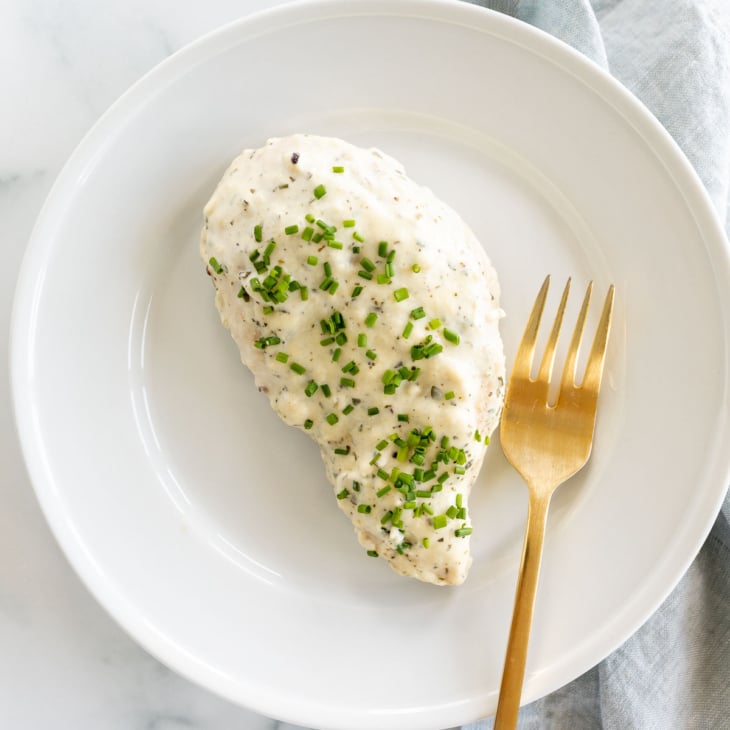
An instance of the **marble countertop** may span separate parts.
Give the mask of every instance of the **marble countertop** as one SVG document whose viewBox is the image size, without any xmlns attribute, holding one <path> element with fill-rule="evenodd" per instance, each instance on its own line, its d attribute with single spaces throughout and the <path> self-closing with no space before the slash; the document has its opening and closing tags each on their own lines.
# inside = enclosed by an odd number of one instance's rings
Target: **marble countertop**
<svg viewBox="0 0 730 730">
<path fill-rule="evenodd" d="M 5 264 L 0 268 L 0 340 L 3 344 L 0 425 L 0 493 L 3 505 L 0 517 L 0 727 L 18 730 L 49 728 L 84 730 L 156 730 L 241 728 L 247 730 L 290 727 L 228 703 L 171 672 L 140 648 L 113 622 L 82 585 L 58 547 L 42 515 L 23 464 L 11 414 L 8 372 L 8 334 L 15 280 L 34 221 L 57 174 L 76 145 L 101 114 L 132 83 L 174 51 L 212 29 L 248 13 L 276 4 L 276 0 L 208 0 L 204 3 L 182 3 L 171 0 L 4 0 L 0 6 L 0 93 L 4 111 L 0 118 L 0 231 Z"/>
</svg>

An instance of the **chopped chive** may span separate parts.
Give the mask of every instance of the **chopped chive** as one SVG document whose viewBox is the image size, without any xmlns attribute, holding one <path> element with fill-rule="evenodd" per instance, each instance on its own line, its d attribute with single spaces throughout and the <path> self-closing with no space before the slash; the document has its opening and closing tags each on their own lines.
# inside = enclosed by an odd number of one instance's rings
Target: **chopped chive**
<svg viewBox="0 0 730 730">
<path fill-rule="evenodd" d="M 331 395 L 331 390 L 328 384 L 322 384 L 320 387 L 325 397 L 330 397 Z"/>
<path fill-rule="evenodd" d="M 409 422 L 409 418 L 408 414 L 398 414 L 396 419 L 400 422 Z"/>
<path fill-rule="evenodd" d="M 366 554 L 371 557 L 377 558 L 379 556 L 376 550 L 368 550 Z"/>
<path fill-rule="evenodd" d="M 338 416 L 333 413 L 331 413 L 326 416 L 326 421 L 331 425 L 332 425 L 336 424 L 339 420 Z"/>
<path fill-rule="evenodd" d="M 311 255 L 307 257 L 307 264 L 311 266 L 315 266 L 318 262 L 318 257 L 313 255 Z"/>
<path fill-rule="evenodd" d="M 315 198 L 320 199 L 326 194 L 326 189 L 324 185 L 320 184 L 313 190 Z"/>
<path fill-rule="evenodd" d="M 439 328 L 441 325 L 441 321 L 437 318 L 433 318 L 435 319 L 430 320 L 428 324 L 430 329 L 434 330 Z"/>
<path fill-rule="evenodd" d="M 330 276 L 326 276 L 319 286 L 319 290 L 328 291 L 331 286 L 336 281 Z"/>
<path fill-rule="evenodd" d="M 482 439 L 479 430 L 476 430 L 474 434 L 474 439 L 478 442 L 480 442 Z"/>
<path fill-rule="evenodd" d="M 299 226 L 295 224 L 285 227 L 285 234 L 290 235 L 296 234 L 299 230 Z"/>
<path fill-rule="evenodd" d="M 461 508 L 463 505 L 463 494 L 458 492 L 455 499 L 455 503 L 458 508 Z"/>
<path fill-rule="evenodd" d="M 264 251 L 264 257 L 270 257 L 276 247 L 276 243 L 273 239 L 271 240 L 270 240 L 266 247 Z"/>
<path fill-rule="evenodd" d="M 266 305 L 268 306 L 264 306 L 262 312 L 266 315 L 270 314 L 274 312 L 274 307 L 270 305 Z"/>
<path fill-rule="evenodd" d="M 357 342 L 358 347 L 366 347 L 367 345 L 367 335 L 363 333 L 359 334 L 358 333 Z"/>
<path fill-rule="evenodd" d="M 383 439 L 376 444 L 376 450 L 381 451 L 388 445 L 388 441 L 384 439 Z"/>
<path fill-rule="evenodd" d="M 257 243 L 262 241 L 262 225 L 259 224 L 254 227 L 254 237 Z"/>
<path fill-rule="evenodd" d="M 337 347 L 334 351 L 332 355 L 332 359 L 333 363 L 338 361 L 340 357 L 342 352 L 341 348 Z"/>
<path fill-rule="evenodd" d="M 355 382 L 354 380 L 350 378 L 342 377 L 340 380 L 340 385 L 344 387 L 355 387 Z"/>
<path fill-rule="evenodd" d="M 403 287 L 398 289 L 393 292 L 394 299 L 398 302 L 400 302 L 408 298 L 409 298 L 409 293 L 407 288 Z"/>
<path fill-rule="evenodd" d="M 353 219 L 347 219 L 342 222 L 343 227 L 347 228 L 351 228 L 355 226 L 355 220 Z"/>
<path fill-rule="evenodd" d="M 276 354 L 275 358 L 278 362 L 285 363 L 289 360 L 289 355 L 283 352 L 280 352 Z"/>
<path fill-rule="evenodd" d="M 306 419 L 303 425 L 305 430 L 309 430 L 311 429 L 313 425 L 313 421 L 310 419 Z"/>
<path fill-rule="evenodd" d="M 371 272 L 375 270 L 375 265 L 368 257 L 363 257 L 360 262 L 361 267 L 368 272 Z"/>
<path fill-rule="evenodd" d="M 330 262 L 325 261 L 323 265 L 323 269 L 326 277 L 331 277 L 332 275 L 332 270 Z"/>
<path fill-rule="evenodd" d="M 424 537 L 422 541 L 423 547 L 426 549 L 428 549 L 430 545 L 430 542 L 428 537 Z"/>
<path fill-rule="evenodd" d="M 335 338 L 336 343 L 339 345 L 344 345 L 347 341 L 347 337 L 345 333 L 343 332 L 338 332 L 338 333 Z M 332 293 L 332 291 L 330 288 L 330 293 Z"/>
<path fill-rule="evenodd" d="M 337 173 L 344 173 L 344 167 L 342 166 L 333 166 L 332 168 L 332 172 Z"/>
<path fill-rule="evenodd" d="M 440 529 L 446 526 L 447 522 L 447 515 L 438 515 L 433 517 L 433 525 L 434 529 Z"/>
<path fill-rule="evenodd" d="M 297 373 L 301 375 L 305 373 L 306 372 L 306 368 L 300 364 L 296 362 L 294 362 L 290 365 L 290 369 Z"/>
<path fill-rule="evenodd" d="M 371 349 L 368 349 L 365 354 L 367 358 L 371 360 L 375 360 L 377 357 L 377 353 Z"/>
<path fill-rule="evenodd" d="M 350 446 L 348 445 L 344 448 L 336 448 L 334 449 L 334 453 L 338 455 L 348 455 L 350 452 Z"/>
<path fill-rule="evenodd" d="M 356 285 L 353 290 L 351 296 L 353 298 L 355 298 L 360 295 L 363 290 L 363 287 L 359 285 Z"/>
<path fill-rule="evenodd" d="M 460 475 L 464 475 L 466 472 L 466 468 L 463 466 L 458 465 L 454 467 L 454 474 Z"/>
<path fill-rule="evenodd" d="M 319 243 L 323 238 L 323 234 L 319 232 L 312 234 L 311 242 L 315 243 Z"/>
<path fill-rule="evenodd" d="M 328 241 L 328 246 L 335 249 L 340 250 L 342 250 L 344 245 L 342 242 L 334 240 L 330 241 Z"/>
<path fill-rule="evenodd" d="M 373 327 L 378 318 L 377 314 L 373 312 L 370 312 L 366 317 L 364 321 L 365 325 L 368 327 Z"/>
<path fill-rule="evenodd" d="M 376 471 L 377 475 L 377 476 L 386 481 L 389 479 L 389 474 L 384 469 L 380 468 Z"/>
<path fill-rule="evenodd" d="M 354 406 L 352 404 L 348 404 L 343 410 L 342 412 L 344 415 L 348 415 L 354 410 Z"/>
<path fill-rule="evenodd" d="M 389 284 L 391 283 L 391 279 L 390 278 L 387 274 L 383 273 L 378 275 L 376 279 L 376 280 L 378 284 L 383 285 Z"/>
<path fill-rule="evenodd" d="M 469 527 L 463 527 L 455 530 L 455 535 L 458 537 L 464 537 L 472 534 L 473 530 L 473 528 Z"/>
<path fill-rule="evenodd" d="M 308 213 L 305 215 L 305 219 L 310 223 L 314 223 L 316 219 L 314 215 L 312 213 Z"/>
<path fill-rule="evenodd" d="M 384 272 L 387 277 L 392 278 L 394 275 L 394 268 L 392 264 L 393 263 L 387 262 L 389 263 L 386 263 L 384 268 Z"/>
<path fill-rule="evenodd" d="M 444 394 L 445 401 L 446 400 L 450 400 L 454 398 L 456 396 L 455 395 L 454 391 L 449 391 Z"/>
<path fill-rule="evenodd" d="M 410 334 L 412 333 L 413 327 L 413 323 L 409 321 L 404 328 L 402 336 L 406 339 L 409 338 Z"/>
<path fill-rule="evenodd" d="M 368 416 L 373 416 L 378 415 L 380 411 L 378 407 L 369 407 L 367 410 Z"/>
<path fill-rule="evenodd" d="M 420 264 L 414 263 L 411 268 L 414 273 L 419 273 L 421 270 Z"/>
<path fill-rule="evenodd" d="M 349 491 L 345 488 L 343 488 L 336 496 L 338 500 L 340 500 L 345 499 L 348 495 L 349 497 Z"/>
<path fill-rule="evenodd" d="M 372 509 L 370 505 L 363 504 L 359 504 L 357 508 L 358 513 L 368 514 L 370 513 Z"/>
<path fill-rule="evenodd" d="M 381 497 L 388 493 L 391 489 L 391 485 L 386 485 L 386 486 L 377 491 L 376 494 L 377 497 Z"/>
<path fill-rule="evenodd" d="M 368 280 L 372 280 L 373 276 L 371 273 L 364 270 L 360 270 L 357 275 L 364 279 Z"/>
<path fill-rule="evenodd" d="M 353 246 L 352 248 L 352 252 L 355 253 L 360 253 L 361 249 L 362 248 L 358 245 L 359 246 Z"/>
<path fill-rule="evenodd" d="M 355 492 L 359 492 L 360 490 L 360 483 L 357 481 L 353 480 L 352 485 L 352 487 Z"/>
<path fill-rule="evenodd" d="M 386 257 L 388 254 L 388 242 L 384 241 L 380 241 L 378 245 L 378 255 L 382 257 Z"/>
<path fill-rule="evenodd" d="M 310 380 L 304 390 L 307 397 L 311 397 L 318 389 L 318 385 L 314 380 Z"/>
<path fill-rule="evenodd" d="M 447 328 L 443 328 L 443 334 L 445 339 L 453 344 L 458 345 L 460 342 L 460 338 L 458 334 Z"/>
<path fill-rule="evenodd" d="M 314 233 L 314 229 L 310 226 L 308 226 L 304 228 L 304 229 L 301 236 L 303 240 L 307 241 L 311 241 Z"/>
<path fill-rule="evenodd" d="M 365 242 L 364 241 L 364 237 L 356 231 L 352 233 L 352 238 L 361 243 Z"/>
<path fill-rule="evenodd" d="M 209 260 L 209 264 L 216 274 L 220 274 L 224 271 L 223 266 L 219 263 L 215 257 L 211 257 Z"/>
<path fill-rule="evenodd" d="M 412 319 L 417 320 L 422 318 L 426 316 L 425 310 L 421 307 L 417 307 L 411 311 L 410 315 Z"/>
</svg>

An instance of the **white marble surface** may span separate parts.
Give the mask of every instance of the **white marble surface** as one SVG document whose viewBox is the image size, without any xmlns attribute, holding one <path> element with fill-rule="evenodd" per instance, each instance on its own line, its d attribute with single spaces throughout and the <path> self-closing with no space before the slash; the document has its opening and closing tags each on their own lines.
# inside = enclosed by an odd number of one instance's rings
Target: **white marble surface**
<svg viewBox="0 0 730 730">
<path fill-rule="evenodd" d="M 78 730 L 198 730 L 292 728 L 234 706 L 179 677 L 144 652 L 111 620 L 81 584 L 57 546 L 45 522 L 24 469 L 11 414 L 7 363 L 8 333 L 15 279 L 35 218 L 59 170 L 90 126 L 129 85 L 174 51 L 217 26 L 276 3 L 272 0 L 208 0 L 196 3 L 155 0 L 0 0 L 0 242 L 4 259 L 0 271 L 0 341 L 2 345 L 0 396 L 0 586 L 0 728 Z"/>
</svg>

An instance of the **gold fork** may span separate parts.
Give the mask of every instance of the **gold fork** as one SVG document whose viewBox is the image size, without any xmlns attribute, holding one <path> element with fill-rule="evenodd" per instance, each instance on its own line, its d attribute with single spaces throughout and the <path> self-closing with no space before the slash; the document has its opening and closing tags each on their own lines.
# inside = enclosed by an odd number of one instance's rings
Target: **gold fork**
<svg viewBox="0 0 730 730">
<path fill-rule="evenodd" d="M 549 504 L 555 489 L 584 466 L 591 452 L 597 405 L 614 300 L 614 285 L 609 286 L 581 384 L 576 385 L 576 367 L 592 291 L 592 282 L 588 287 L 576 322 L 554 405 L 549 399 L 555 353 L 570 287 L 570 278 L 565 287 L 536 378 L 531 377 L 537 336 L 550 282 L 548 275 L 539 291 L 517 353 L 505 399 L 500 428 L 501 445 L 508 460 L 526 481 L 529 491 L 528 515 L 511 625 L 494 728 L 500 730 L 515 728 L 517 722 Z"/>
</svg>

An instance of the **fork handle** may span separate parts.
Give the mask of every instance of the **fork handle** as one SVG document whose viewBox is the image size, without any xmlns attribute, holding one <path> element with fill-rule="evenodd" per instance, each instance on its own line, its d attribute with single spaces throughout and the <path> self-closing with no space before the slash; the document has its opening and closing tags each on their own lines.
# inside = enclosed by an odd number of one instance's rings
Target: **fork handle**
<svg viewBox="0 0 730 730">
<path fill-rule="evenodd" d="M 535 494 L 531 489 L 521 562 L 519 570 L 512 620 L 507 648 L 495 721 L 494 730 L 512 730 L 517 724 L 534 607 L 544 541 L 547 516 L 551 493 L 543 494 Z"/>
</svg>

